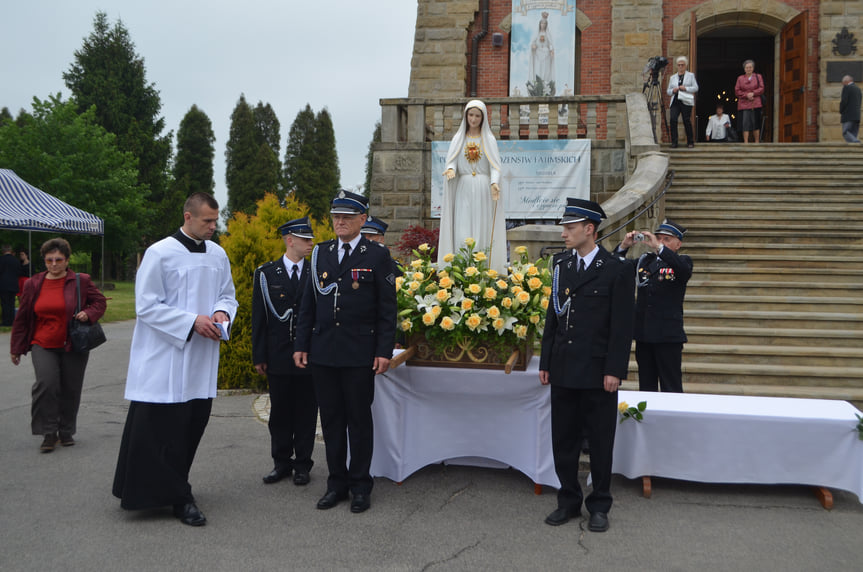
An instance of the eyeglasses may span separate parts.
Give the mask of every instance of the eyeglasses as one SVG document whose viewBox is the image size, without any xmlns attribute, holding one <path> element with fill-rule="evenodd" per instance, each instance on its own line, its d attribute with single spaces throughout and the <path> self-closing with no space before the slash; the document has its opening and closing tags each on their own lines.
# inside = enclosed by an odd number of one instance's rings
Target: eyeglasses
<svg viewBox="0 0 863 572">
<path fill-rule="evenodd" d="M 65 262 L 66 262 L 67 258 L 45 258 L 44 260 L 46 264 L 59 264 Z"/>
</svg>

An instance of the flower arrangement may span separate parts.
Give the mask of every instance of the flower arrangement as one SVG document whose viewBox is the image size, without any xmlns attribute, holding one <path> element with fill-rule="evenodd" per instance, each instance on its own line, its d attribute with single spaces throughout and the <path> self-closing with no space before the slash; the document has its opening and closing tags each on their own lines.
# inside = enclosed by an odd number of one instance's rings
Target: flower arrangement
<svg viewBox="0 0 863 572">
<path fill-rule="evenodd" d="M 629 406 L 627 402 L 623 401 L 618 404 L 618 411 L 621 418 L 619 423 L 623 423 L 626 419 L 632 418 L 639 422 L 643 421 L 643 413 L 646 409 L 647 405 L 646 401 L 639 402 L 636 407 Z"/>
<path fill-rule="evenodd" d="M 526 247 L 516 247 L 513 252 L 519 257 L 512 262 L 505 276 L 488 267 L 486 252 L 474 250 L 475 240 L 469 237 L 457 253 L 445 253 L 437 265 L 432 263 L 433 247 L 423 243 L 413 252 L 414 258 L 405 268 L 405 275 L 397 279 L 399 329 L 408 336 L 421 335 L 435 348 L 456 348 L 456 355 L 469 354 L 479 344 L 494 352 L 509 352 L 541 335 L 551 292 L 551 277 L 545 259 L 532 264 L 528 261 Z"/>
</svg>

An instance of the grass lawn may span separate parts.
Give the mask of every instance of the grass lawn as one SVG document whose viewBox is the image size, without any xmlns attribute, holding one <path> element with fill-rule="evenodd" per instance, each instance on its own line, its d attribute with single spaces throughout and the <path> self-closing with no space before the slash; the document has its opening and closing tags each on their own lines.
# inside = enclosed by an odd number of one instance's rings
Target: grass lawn
<svg viewBox="0 0 863 572">
<path fill-rule="evenodd" d="M 103 323 L 135 319 L 134 282 L 113 282 L 115 288 L 112 290 L 107 290 L 102 293 L 108 298 L 106 312 L 100 321 Z M 11 331 L 11 327 L 0 327 L 0 332 L 7 332 Z"/>
</svg>

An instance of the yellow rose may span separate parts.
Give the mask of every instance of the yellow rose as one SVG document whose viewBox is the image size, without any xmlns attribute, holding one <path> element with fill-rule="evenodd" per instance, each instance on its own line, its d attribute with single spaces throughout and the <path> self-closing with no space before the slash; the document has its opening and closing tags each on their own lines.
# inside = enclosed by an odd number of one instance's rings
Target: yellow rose
<svg viewBox="0 0 863 572">
<path fill-rule="evenodd" d="M 481 290 L 481 287 L 477 284 L 470 284 L 468 288 L 469 292 L 472 294 L 479 294 Z"/>
<path fill-rule="evenodd" d="M 439 306 L 434 306 L 431 308 L 431 312 L 436 319 L 440 314 L 442 310 L 443 309 Z"/>
<path fill-rule="evenodd" d="M 473 254 L 473 259 L 477 262 L 485 261 L 487 258 L 485 252 L 479 251 L 481 252 L 477 252 Z"/>
<path fill-rule="evenodd" d="M 523 288 L 519 286 L 515 285 L 510 288 L 511 292 L 515 295 L 516 295 L 523 291 Z"/>
<path fill-rule="evenodd" d="M 628 408 L 629 407 L 627 402 L 623 401 L 621 401 L 618 406 L 618 410 L 620 413 L 624 413 Z"/>
<path fill-rule="evenodd" d="M 439 280 L 438 285 L 442 288 L 447 289 L 453 286 L 454 282 L 451 278 L 445 276 Z"/>
<path fill-rule="evenodd" d="M 492 306 L 487 310 L 487 314 L 490 318 L 494 319 L 499 318 L 501 314 L 500 310 L 496 306 Z"/>
<path fill-rule="evenodd" d="M 425 290 L 427 292 L 432 293 L 437 292 L 438 288 L 436 283 L 430 283 L 426 285 Z"/>
<path fill-rule="evenodd" d="M 542 282 L 540 278 L 536 277 L 533 277 L 528 280 L 528 286 L 531 290 L 535 290 L 541 287 L 542 286 Z"/>
<path fill-rule="evenodd" d="M 461 303 L 461 309 L 464 311 L 468 311 L 472 309 L 474 305 L 474 301 L 473 300 L 468 298 L 464 298 Z"/>
<path fill-rule="evenodd" d="M 479 315 L 474 313 L 469 316 L 466 323 L 470 330 L 475 330 L 481 323 L 481 319 Z"/>
<path fill-rule="evenodd" d="M 543 295 L 546 296 L 550 296 L 552 291 L 552 288 L 549 286 L 543 286 L 542 291 Z"/>
<path fill-rule="evenodd" d="M 497 290 L 493 288 L 489 287 L 486 287 L 483 295 L 485 299 L 492 300 L 496 298 L 497 294 Z"/>
<path fill-rule="evenodd" d="M 529 319 L 531 323 L 535 325 L 539 323 L 540 319 L 540 315 L 536 314 L 532 314 Z"/>
<path fill-rule="evenodd" d="M 436 317 L 435 316 L 432 312 L 427 312 L 423 314 L 422 320 L 424 325 L 429 326 L 433 325 L 435 321 Z"/>
<path fill-rule="evenodd" d="M 411 330 L 412 326 L 412 324 L 411 320 L 407 319 L 406 319 L 401 322 L 401 327 L 402 331 L 407 331 Z"/>
<path fill-rule="evenodd" d="M 441 278 L 448 277 L 448 273 L 446 270 L 442 270 L 436 274 L 439 276 L 437 277 Z"/>
<path fill-rule="evenodd" d="M 530 300 L 530 294 L 526 291 L 521 291 L 516 295 L 516 299 L 519 303 L 523 304 L 527 304 Z"/>
<path fill-rule="evenodd" d="M 511 279 L 515 282 L 520 283 L 523 281 L 524 277 L 522 273 L 515 272 L 511 274 Z"/>
<path fill-rule="evenodd" d="M 498 330 L 503 329 L 505 322 L 506 321 L 502 318 L 498 318 L 493 320 L 492 325 L 494 329 Z"/>
<path fill-rule="evenodd" d="M 410 291 L 414 291 L 418 289 L 420 287 L 420 283 L 416 281 L 411 281 L 408 285 Z"/>
<path fill-rule="evenodd" d="M 539 269 L 535 266 L 531 265 L 528 269 L 527 271 L 527 275 L 530 276 L 534 276 L 538 275 L 539 271 Z"/>
<path fill-rule="evenodd" d="M 435 296 L 437 301 L 441 302 L 442 303 L 446 301 L 450 297 L 450 293 L 449 291 L 445 289 L 440 289 L 442 290 L 438 290 Z"/>
<path fill-rule="evenodd" d="M 451 317 L 447 316 L 441 320 L 440 327 L 445 330 L 450 331 L 455 328 L 455 322 Z"/>
<path fill-rule="evenodd" d="M 396 277 L 396 289 L 399 290 L 401 289 L 403 285 L 405 280 L 403 276 L 398 276 L 400 277 Z"/>
<path fill-rule="evenodd" d="M 419 245 L 418 250 L 421 252 L 427 252 L 429 249 L 429 245 L 426 243 L 422 243 L 424 244 Z"/>
<path fill-rule="evenodd" d="M 470 277 L 477 275 L 479 271 L 478 270 L 475 266 L 470 266 L 465 269 L 465 276 Z"/>
<path fill-rule="evenodd" d="M 527 333 L 527 326 L 525 325 L 519 325 L 514 328 L 514 332 L 517 336 L 518 338 L 523 339 L 526 337 Z"/>
<path fill-rule="evenodd" d="M 504 297 L 501 302 L 502 306 L 503 306 L 508 309 L 512 307 L 512 299 L 509 297 Z"/>
<path fill-rule="evenodd" d="M 421 267 L 423 263 L 423 261 L 418 259 L 416 260 L 411 261 L 410 265 L 413 269 L 417 269 Z"/>
<path fill-rule="evenodd" d="M 454 257 L 455 256 L 451 253 L 447 253 L 443 258 L 443 261 L 446 263 L 450 263 L 453 261 Z"/>
<path fill-rule="evenodd" d="M 471 248 L 474 246 L 475 246 L 476 242 L 473 238 L 469 237 L 464 240 L 465 245 Z"/>
<path fill-rule="evenodd" d="M 540 304 L 543 310 L 547 310 L 548 309 L 549 299 L 545 297 L 543 297 L 540 302 Z"/>
<path fill-rule="evenodd" d="M 487 269 L 486 274 L 489 278 L 493 279 L 498 278 L 499 274 L 496 270 L 492 269 Z"/>
<path fill-rule="evenodd" d="M 498 288 L 502 290 L 506 290 L 508 286 L 508 285 L 505 280 L 500 279 L 495 282 L 495 284 Z"/>
<path fill-rule="evenodd" d="M 412 274 L 413 281 L 414 280 L 423 280 L 425 277 L 424 273 L 420 272 L 416 272 Z"/>
<path fill-rule="evenodd" d="M 521 255 L 527 254 L 528 250 L 526 246 L 522 245 L 515 248 L 515 253 Z"/>
</svg>

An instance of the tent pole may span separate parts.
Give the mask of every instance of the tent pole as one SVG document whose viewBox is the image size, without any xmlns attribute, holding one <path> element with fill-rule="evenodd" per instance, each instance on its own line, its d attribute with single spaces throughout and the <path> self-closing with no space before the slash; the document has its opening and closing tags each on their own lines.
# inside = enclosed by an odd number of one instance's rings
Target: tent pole
<svg viewBox="0 0 863 572">
<path fill-rule="evenodd" d="M 105 253 L 104 246 L 104 233 L 101 238 L 102 246 L 101 268 L 100 289 L 104 292 L 104 272 L 105 264 L 104 251 Z"/>
<path fill-rule="evenodd" d="M 32 265 L 33 267 L 32 258 L 32 231 L 28 230 L 28 260 L 30 261 L 28 267 L 28 277 L 32 277 Z"/>
</svg>

